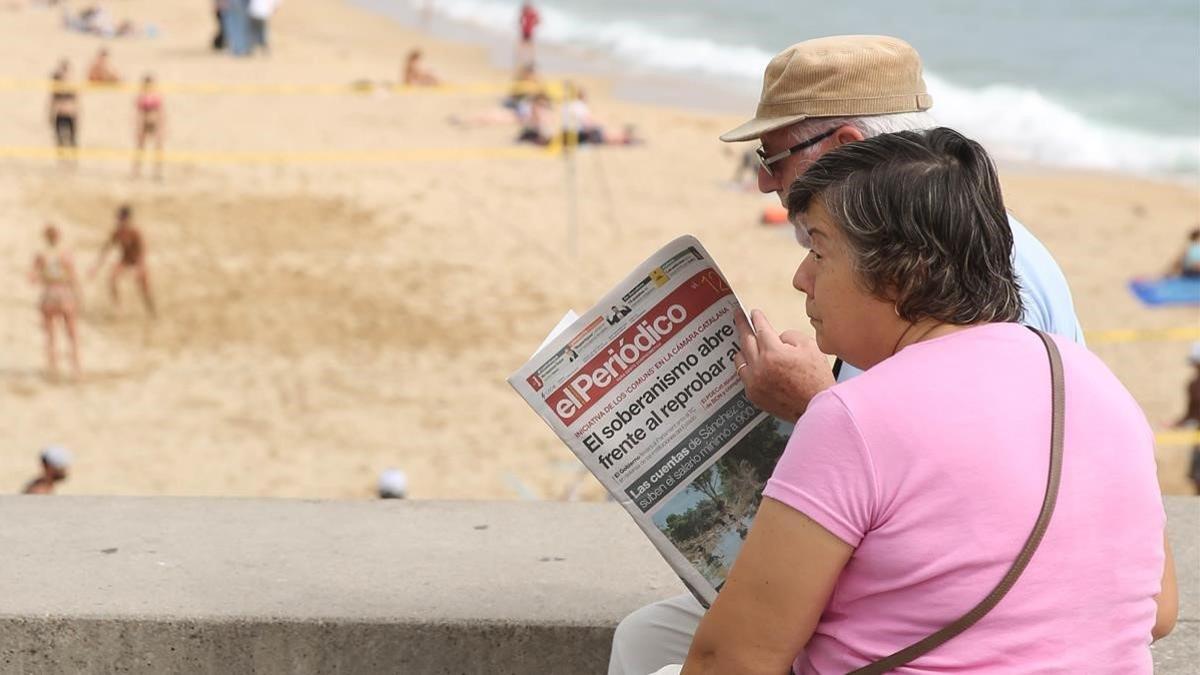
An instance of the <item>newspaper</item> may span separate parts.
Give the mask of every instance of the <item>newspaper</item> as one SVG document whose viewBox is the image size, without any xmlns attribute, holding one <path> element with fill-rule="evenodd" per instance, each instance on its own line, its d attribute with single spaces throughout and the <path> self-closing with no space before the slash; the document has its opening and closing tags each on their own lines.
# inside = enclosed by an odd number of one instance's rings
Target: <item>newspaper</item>
<svg viewBox="0 0 1200 675">
<path fill-rule="evenodd" d="M 744 310 L 708 252 L 691 236 L 680 237 L 659 250 L 595 305 L 546 342 L 508 381 L 628 512 L 701 603 L 708 607 L 722 586 L 753 521 L 764 486 L 786 444 L 792 426 L 759 410 L 747 399 L 732 359 L 741 350 L 733 317 Z"/>
</svg>

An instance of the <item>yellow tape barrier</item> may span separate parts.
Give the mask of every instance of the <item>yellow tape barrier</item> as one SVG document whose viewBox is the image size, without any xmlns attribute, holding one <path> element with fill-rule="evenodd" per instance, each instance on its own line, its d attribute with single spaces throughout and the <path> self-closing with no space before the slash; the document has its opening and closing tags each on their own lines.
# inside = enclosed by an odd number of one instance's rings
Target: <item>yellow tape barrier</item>
<svg viewBox="0 0 1200 675">
<path fill-rule="evenodd" d="M 1200 445 L 1200 429 L 1182 429 L 1160 432 L 1154 435 L 1157 446 L 1172 447 L 1194 445 Z"/>
<path fill-rule="evenodd" d="M 200 95 L 232 94 L 237 95 L 256 95 L 367 96 L 383 93 L 392 95 L 507 95 L 514 91 L 513 83 L 487 82 L 444 84 L 432 86 L 406 86 L 394 83 L 361 80 L 344 84 L 322 83 L 230 83 L 208 82 L 156 82 L 155 87 L 159 92 Z M 0 92 L 50 92 L 56 85 L 50 80 L 0 78 Z M 71 87 L 80 92 L 118 93 L 132 93 L 140 90 L 140 81 L 131 81 L 115 84 L 102 84 L 82 82 L 71 83 Z M 539 84 L 537 90 L 558 101 L 563 97 L 564 85 L 558 81 Z M 526 93 L 535 93 L 533 87 L 525 87 Z"/>
<path fill-rule="evenodd" d="M 456 161 L 479 159 L 544 159 L 558 156 L 560 149 L 558 143 L 543 147 L 524 146 L 471 148 L 425 148 L 381 150 L 276 151 L 164 151 L 163 163 L 176 164 L 225 165 L 265 165 L 280 166 L 306 164 L 341 164 Z M 0 158 L 55 161 L 61 156 L 53 147 L 0 147 Z M 80 160 L 121 161 L 132 161 L 136 152 L 131 149 L 101 148 L 81 148 L 74 153 Z M 148 150 L 143 153 L 143 159 L 153 161 L 155 152 Z"/>
<path fill-rule="evenodd" d="M 1149 330 L 1124 329 L 1101 331 L 1093 331 L 1085 333 L 1086 340 L 1090 344 L 1104 344 L 1155 341 L 1189 341 L 1200 340 L 1200 326 L 1193 327 L 1183 327 Z"/>
</svg>

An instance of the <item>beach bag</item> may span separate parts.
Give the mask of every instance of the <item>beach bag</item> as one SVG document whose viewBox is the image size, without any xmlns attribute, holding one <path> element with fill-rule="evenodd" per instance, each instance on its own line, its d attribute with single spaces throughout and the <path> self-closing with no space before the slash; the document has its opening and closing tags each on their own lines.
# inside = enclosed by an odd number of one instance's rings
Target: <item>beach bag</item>
<svg viewBox="0 0 1200 675">
<path fill-rule="evenodd" d="M 1049 471 L 1046 491 L 1040 514 L 1023 548 L 1008 571 L 994 590 L 977 605 L 957 620 L 931 635 L 885 658 L 853 671 L 850 675 L 879 675 L 898 668 L 931 651 L 968 629 L 995 607 L 1013 586 L 1026 567 L 1044 536 L 1055 507 L 1061 475 L 1065 410 L 1065 388 L 1060 354 L 1053 340 L 1042 331 L 1029 327 L 1043 342 L 1050 362 L 1052 394 L 1052 424 Z"/>
</svg>

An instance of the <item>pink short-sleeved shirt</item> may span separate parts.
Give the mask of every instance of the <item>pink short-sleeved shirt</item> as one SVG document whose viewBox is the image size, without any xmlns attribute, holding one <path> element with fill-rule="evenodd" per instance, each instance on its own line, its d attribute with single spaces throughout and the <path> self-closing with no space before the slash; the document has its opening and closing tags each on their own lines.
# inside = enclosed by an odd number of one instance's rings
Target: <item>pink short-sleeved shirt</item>
<svg viewBox="0 0 1200 675">
<path fill-rule="evenodd" d="M 1046 351 L 1036 335 L 1016 324 L 988 324 L 912 345 L 858 377 L 816 396 L 798 424 L 764 494 L 802 512 L 855 549 L 806 648 L 795 662 L 796 673 L 844 673 L 922 639 L 972 608 L 1000 581 L 1030 533 L 1043 500 L 1049 463 L 1050 377 Z M 1150 644 L 1164 564 L 1163 535 L 1165 517 L 1156 476 L 1152 432 L 1135 401 L 1097 357 L 1067 340 L 1056 340 L 1063 357 L 1066 389 L 1064 464 L 1058 504 L 1043 542 L 1017 584 L 993 611 L 964 633 L 897 672 L 910 673 L 1152 672 Z"/>
</svg>

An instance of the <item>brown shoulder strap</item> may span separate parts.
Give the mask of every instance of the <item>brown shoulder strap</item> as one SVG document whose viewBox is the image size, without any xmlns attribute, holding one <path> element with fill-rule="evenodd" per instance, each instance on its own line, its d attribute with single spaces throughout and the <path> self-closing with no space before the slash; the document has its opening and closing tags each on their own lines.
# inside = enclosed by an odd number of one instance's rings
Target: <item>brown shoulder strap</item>
<svg viewBox="0 0 1200 675">
<path fill-rule="evenodd" d="M 895 669 L 927 653 L 965 631 L 995 607 L 1013 586 L 1028 564 L 1044 535 L 1052 516 L 1055 507 L 1061 475 L 1065 411 L 1065 393 L 1061 357 L 1056 345 L 1048 335 L 1034 328 L 1029 327 L 1042 341 L 1048 354 L 1051 369 L 1052 405 L 1051 455 L 1047 488 L 1040 514 L 1024 546 L 1011 567 L 995 589 L 976 606 L 956 621 L 918 642 L 887 657 L 852 672 L 851 675 L 878 675 Z"/>
</svg>

